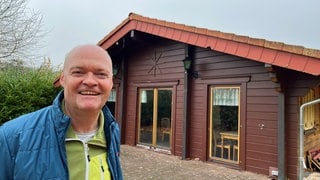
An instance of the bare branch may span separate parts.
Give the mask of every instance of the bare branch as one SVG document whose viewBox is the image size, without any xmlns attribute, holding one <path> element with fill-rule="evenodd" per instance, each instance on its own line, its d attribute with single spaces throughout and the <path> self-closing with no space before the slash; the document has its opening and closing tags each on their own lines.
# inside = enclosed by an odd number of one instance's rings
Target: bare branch
<svg viewBox="0 0 320 180">
<path fill-rule="evenodd" d="M 35 12 L 27 8 L 27 0 L 0 0 L 0 61 L 27 60 L 31 60 L 37 56 L 37 50 L 42 39 L 46 33 L 42 29 L 42 16 L 39 12 Z"/>
</svg>

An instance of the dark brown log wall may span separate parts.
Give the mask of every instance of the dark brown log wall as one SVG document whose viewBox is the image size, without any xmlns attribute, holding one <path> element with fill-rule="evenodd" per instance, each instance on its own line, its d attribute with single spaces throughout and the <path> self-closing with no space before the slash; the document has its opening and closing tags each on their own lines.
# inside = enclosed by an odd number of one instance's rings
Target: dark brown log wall
<svg viewBox="0 0 320 180">
<path fill-rule="evenodd" d="M 125 140 L 126 144 L 135 145 L 137 142 L 137 108 L 137 96 L 139 87 L 173 87 L 173 95 L 176 95 L 174 101 L 174 110 L 172 119 L 173 123 L 172 126 L 173 130 L 172 139 L 172 153 L 179 156 L 181 155 L 182 147 L 182 128 L 183 106 L 183 86 L 184 70 L 182 61 L 185 56 L 185 52 L 183 44 L 165 40 L 160 40 L 156 43 L 141 47 L 133 47 L 129 53 L 128 53 L 126 58 L 128 66 L 127 77 L 127 88 L 128 86 L 126 106 L 128 107 L 125 118 L 126 124 L 125 130 L 126 128 Z M 157 64 L 154 63 L 157 59 Z"/>
<path fill-rule="evenodd" d="M 264 66 L 264 64 L 241 58 L 205 49 L 195 49 L 195 68 L 199 73 L 199 79 L 193 80 L 191 102 L 192 104 L 191 119 L 189 128 L 190 132 L 190 157 L 202 157 L 207 154 L 208 122 L 208 89 L 210 85 L 237 85 L 241 86 L 241 123 L 241 156 L 240 168 L 263 174 L 268 174 L 269 167 L 277 167 L 277 113 L 278 93 L 275 89 L 278 84 L 271 82 L 269 75 Z M 264 124 L 264 129 L 260 128 L 259 124 Z M 248 82 L 241 80 L 248 78 Z"/>
<path fill-rule="evenodd" d="M 194 48 L 194 70 L 199 72 L 199 79 L 190 78 L 190 107 L 187 134 L 187 157 L 208 160 L 208 120 L 209 112 L 208 108 L 209 92 L 208 92 L 210 85 L 239 85 L 241 88 L 241 131 L 240 168 L 245 170 L 268 175 L 269 173 L 269 167 L 278 167 L 278 147 L 278 97 L 279 93 L 275 90 L 280 85 L 271 81 L 270 76 L 263 64 L 258 62 L 201 48 Z M 126 74 L 127 78 L 127 95 L 125 104 L 127 108 L 124 116 L 125 126 L 125 143 L 134 146 L 137 142 L 137 96 L 139 87 L 170 87 L 175 86 L 174 92 L 174 110 L 172 119 L 173 123 L 172 146 L 172 153 L 180 157 L 182 153 L 182 131 L 184 83 L 184 72 L 182 60 L 185 58 L 185 45 L 177 42 L 166 40 L 159 40 L 155 43 L 144 46 L 134 47 L 126 54 L 126 62 L 128 66 Z M 286 157 L 288 166 L 286 167 L 290 178 L 295 179 L 297 170 L 297 152 L 298 114 L 299 110 L 298 103 L 298 97 L 304 95 L 307 91 L 315 82 L 306 84 L 312 76 L 300 77 L 291 74 L 302 74 L 294 71 L 287 71 L 290 73 L 284 77 L 286 83 L 289 77 L 290 82 L 285 90 L 286 96 Z M 156 70 L 152 69 L 156 65 L 155 60 L 159 58 Z"/>
</svg>

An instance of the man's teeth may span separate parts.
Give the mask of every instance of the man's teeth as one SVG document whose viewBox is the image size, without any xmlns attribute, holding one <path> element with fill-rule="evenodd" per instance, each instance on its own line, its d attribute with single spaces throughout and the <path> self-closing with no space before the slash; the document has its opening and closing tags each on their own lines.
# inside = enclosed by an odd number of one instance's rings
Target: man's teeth
<svg viewBox="0 0 320 180">
<path fill-rule="evenodd" d="M 98 93 L 91 91 L 82 91 L 81 94 L 84 95 L 97 95 Z"/>
</svg>

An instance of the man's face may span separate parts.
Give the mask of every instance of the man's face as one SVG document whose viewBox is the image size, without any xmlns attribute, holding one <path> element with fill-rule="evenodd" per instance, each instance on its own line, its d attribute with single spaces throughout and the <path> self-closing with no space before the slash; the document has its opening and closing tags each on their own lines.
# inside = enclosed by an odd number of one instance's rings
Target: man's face
<svg viewBox="0 0 320 180">
<path fill-rule="evenodd" d="M 80 110 L 84 112 L 87 111 L 99 111 L 106 102 L 108 98 L 113 85 L 112 74 L 112 64 L 110 59 L 105 52 L 95 48 L 88 48 L 80 49 L 70 53 L 66 62 L 65 63 L 63 72 L 60 79 L 61 84 L 64 88 L 65 102 L 66 110 L 74 112 Z"/>
</svg>

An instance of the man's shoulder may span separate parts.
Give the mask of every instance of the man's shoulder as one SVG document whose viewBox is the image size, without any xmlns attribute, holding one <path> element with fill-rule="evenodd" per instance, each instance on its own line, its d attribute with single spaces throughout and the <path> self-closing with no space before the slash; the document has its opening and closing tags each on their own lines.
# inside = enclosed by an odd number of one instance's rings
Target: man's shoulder
<svg viewBox="0 0 320 180">
<path fill-rule="evenodd" d="M 50 106 L 43 108 L 36 111 L 25 114 L 22 115 L 11 120 L 10 120 L 2 125 L 1 128 L 6 131 L 21 131 L 34 128 L 38 126 L 40 126 L 44 123 L 46 118 L 43 117 L 48 116 L 49 110 L 50 110 Z"/>
</svg>

